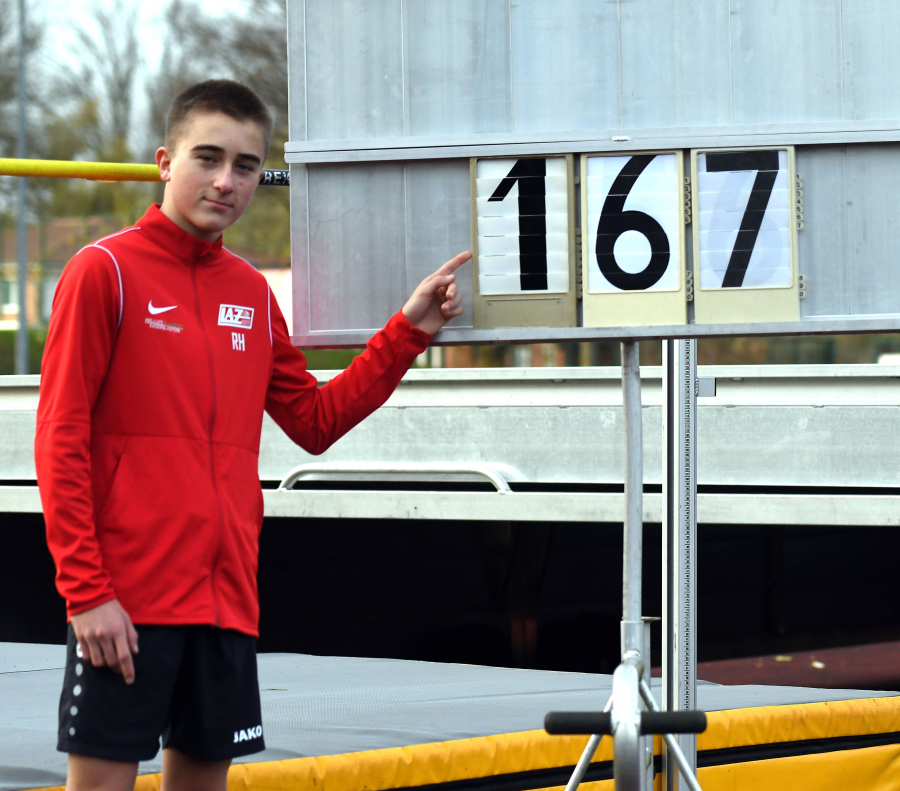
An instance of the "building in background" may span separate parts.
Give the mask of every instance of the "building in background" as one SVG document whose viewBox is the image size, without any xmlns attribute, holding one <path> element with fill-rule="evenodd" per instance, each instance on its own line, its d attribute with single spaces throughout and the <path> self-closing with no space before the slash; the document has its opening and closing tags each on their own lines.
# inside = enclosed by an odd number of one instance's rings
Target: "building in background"
<svg viewBox="0 0 900 791">
<path fill-rule="evenodd" d="M 29 278 L 26 294 L 29 327 L 45 326 L 49 319 L 55 288 L 66 262 L 82 247 L 94 240 L 117 230 L 112 221 L 101 217 L 74 218 L 57 218 L 41 224 L 28 226 L 28 244 Z M 17 234 L 15 229 L 6 229 L 2 235 L 2 258 L 0 262 L 0 329 L 15 330 L 18 326 L 18 288 L 16 261 Z"/>
<path fill-rule="evenodd" d="M 28 226 L 28 241 L 29 280 L 27 286 L 28 323 L 30 327 L 45 327 L 49 321 L 55 289 L 65 265 L 82 247 L 120 229 L 115 220 L 103 217 L 73 218 L 54 218 L 45 223 Z M 16 260 L 17 236 L 16 229 L 5 229 L 0 237 L 0 330 L 16 330 L 19 322 L 17 268 Z M 261 271 L 266 278 L 291 330 L 292 318 L 290 260 L 241 248 L 229 246 L 230 250 Z"/>
</svg>

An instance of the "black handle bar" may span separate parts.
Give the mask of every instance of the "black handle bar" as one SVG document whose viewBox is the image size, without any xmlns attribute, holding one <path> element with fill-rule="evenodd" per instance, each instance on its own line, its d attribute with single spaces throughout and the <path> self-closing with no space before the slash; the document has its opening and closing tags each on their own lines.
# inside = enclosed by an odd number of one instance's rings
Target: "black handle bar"
<svg viewBox="0 0 900 791">
<path fill-rule="evenodd" d="M 707 727 L 707 717 L 705 711 L 688 711 L 658 712 L 645 711 L 641 713 L 640 729 L 642 734 L 696 734 L 704 732 Z"/>
<path fill-rule="evenodd" d="M 544 725 L 546 732 L 552 735 L 612 734 L 611 714 L 604 712 L 550 712 L 545 717 Z"/>
<path fill-rule="evenodd" d="M 545 730 L 552 735 L 571 735 L 612 734 L 611 714 L 604 712 L 549 712 L 545 718 Z M 701 711 L 653 712 L 646 711 L 640 713 L 640 733 L 645 734 L 703 733 L 706 729 L 707 723 L 706 713 Z"/>
</svg>

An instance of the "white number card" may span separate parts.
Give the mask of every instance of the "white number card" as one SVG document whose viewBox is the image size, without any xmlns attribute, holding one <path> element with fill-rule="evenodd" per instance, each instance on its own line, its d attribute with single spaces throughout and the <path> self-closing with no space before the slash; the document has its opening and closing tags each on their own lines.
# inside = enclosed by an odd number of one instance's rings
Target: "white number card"
<svg viewBox="0 0 900 791">
<path fill-rule="evenodd" d="M 569 215 L 566 157 L 537 158 L 481 159 L 477 161 L 476 175 L 478 286 L 480 295 L 514 295 L 548 293 L 566 293 L 569 289 Z"/>
<path fill-rule="evenodd" d="M 789 181 L 788 152 L 784 150 L 760 150 L 708 152 L 699 153 L 696 159 L 697 181 L 696 190 L 700 272 L 700 289 L 762 288 L 784 288 L 792 286 L 792 186 Z"/>
<path fill-rule="evenodd" d="M 595 156 L 586 158 L 587 198 L 588 290 L 592 293 L 634 291 L 657 291 L 676 290 L 680 287 L 681 255 L 680 235 L 683 224 L 683 192 L 675 153 L 625 156 Z"/>
</svg>

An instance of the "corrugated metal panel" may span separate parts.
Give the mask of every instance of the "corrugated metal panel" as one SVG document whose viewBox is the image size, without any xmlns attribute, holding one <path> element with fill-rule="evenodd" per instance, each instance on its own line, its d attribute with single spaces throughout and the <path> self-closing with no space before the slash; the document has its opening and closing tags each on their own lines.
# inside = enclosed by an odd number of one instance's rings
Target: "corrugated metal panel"
<svg viewBox="0 0 900 791">
<path fill-rule="evenodd" d="M 305 0 L 305 29 L 299 27 L 298 15 L 290 14 L 290 41 L 305 41 L 305 50 L 301 47 L 297 54 L 306 58 L 306 84 L 307 132 L 309 139 L 359 137 L 386 137 L 404 134 L 404 73 L 400 0 L 382 0 L 373 3 L 366 0 Z M 294 103 L 296 86 L 290 85 L 290 102 Z"/>
<path fill-rule="evenodd" d="M 291 50 L 288 60 L 288 81 L 289 97 L 288 120 L 290 140 L 307 140 L 306 119 L 306 51 L 305 2 L 287 2 L 287 24 Z"/>
<path fill-rule="evenodd" d="M 847 152 L 846 179 L 846 212 L 849 271 L 846 286 L 850 296 L 850 313 L 855 314 L 900 313 L 900 268 L 897 264 L 897 251 L 900 247 L 900 183 L 897 178 L 900 161 L 900 146 L 886 146 L 862 146 L 849 148 Z"/>
<path fill-rule="evenodd" d="M 730 124 L 734 122 L 732 100 L 733 85 L 732 76 L 732 56 L 730 33 L 730 5 L 719 0 L 677 0 L 673 4 L 675 20 L 675 35 L 672 53 L 672 72 L 675 76 L 672 86 L 674 102 L 671 118 L 671 126 L 712 125 Z"/>
<path fill-rule="evenodd" d="M 471 245 L 468 161 L 447 161 L 426 163 L 332 166 L 309 166 L 309 278 L 298 275 L 294 280 L 295 316 L 301 316 L 315 332 L 351 327 L 370 331 L 381 327 L 403 304 L 417 284 L 450 257 Z M 464 293 L 466 312 L 453 326 L 471 327 L 471 269 L 467 267 L 457 275 Z M 305 193 L 302 175 L 292 187 L 292 216 L 302 224 Z M 295 261 L 304 252 L 306 241 L 303 232 L 294 232 L 293 239 Z"/>
<path fill-rule="evenodd" d="M 837 120 L 843 117 L 843 90 L 840 0 L 731 0 L 731 37 L 734 95 L 734 124 Z M 709 43 L 698 39 L 695 46 L 705 49 Z"/>
<path fill-rule="evenodd" d="M 892 0 L 821 0 L 812 7 L 807 0 L 675 0 L 667 4 L 650 0 L 598 3 L 586 0 L 555 4 L 532 0 L 510 4 L 502 0 L 388 0 L 376 4 L 359 0 L 290 0 L 289 17 L 291 64 L 292 139 L 326 139 L 511 131 L 596 129 L 794 122 L 897 117 L 900 100 L 894 88 L 899 58 L 892 38 L 900 13 Z"/>
<path fill-rule="evenodd" d="M 882 3 L 875 0 L 843 0 L 842 9 L 844 67 L 845 117 L 851 119 L 900 118 L 900 93 L 897 89 L 897 82 L 900 71 L 900 50 L 897 45 L 897 34 L 900 29 L 900 4 L 888 0 Z"/>
<path fill-rule="evenodd" d="M 731 123 L 732 118 L 731 95 L 731 54 L 729 46 L 729 5 L 718 0 L 679 0 L 662 4 L 654 0 L 635 0 L 621 5 L 622 127 L 668 127 Z"/>
<path fill-rule="evenodd" d="M 513 93 L 515 131 L 617 128 L 621 122 L 621 87 L 619 63 L 617 8 L 614 3 L 598 3 L 594 0 L 573 0 L 563 3 L 548 3 L 544 0 L 524 0 L 513 5 L 511 18 Z"/>
<path fill-rule="evenodd" d="M 509 5 L 507 0 L 456 0 L 452 3 L 436 3 L 431 0 L 409 0 L 404 4 L 408 59 L 408 134 L 427 135 L 463 132 L 474 133 L 502 132 L 511 129 L 511 112 L 509 66 Z"/>
<path fill-rule="evenodd" d="M 808 281 L 807 296 L 800 304 L 802 317 L 817 316 L 846 315 L 850 310 L 847 286 L 848 260 L 846 210 L 846 149 L 842 147 L 799 149 L 797 155 L 797 172 L 802 175 L 804 198 L 804 229 L 798 233 L 798 252 L 799 268 Z"/>
<path fill-rule="evenodd" d="M 444 161 L 412 163 L 406 166 L 407 206 L 407 273 L 405 295 L 410 294 L 419 283 L 452 256 L 471 246 L 470 178 L 468 161 Z M 450 327 L 471 327 L 473 312 L 472 267 L 466 266 L 456 271 L 457 282 L 463 294 L 464 314 L 450 322 Z"/>
<path fill-rule="evenodd" d="M 309 167 L 309 322 L 312 330 L 351 328 L 378 330 L 403 303 L 408 295 L 405 276 L 406 242 L 403 221 L 406 203 L 403 165 L 387 163 L 377 165 Z"/>
</svg>

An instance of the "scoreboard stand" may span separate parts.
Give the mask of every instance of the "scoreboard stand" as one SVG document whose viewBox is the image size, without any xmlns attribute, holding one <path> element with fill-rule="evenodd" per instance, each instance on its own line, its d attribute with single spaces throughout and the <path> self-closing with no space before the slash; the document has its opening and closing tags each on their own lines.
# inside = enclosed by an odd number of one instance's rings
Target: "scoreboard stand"
<svg viewBox="0 0 900 791">
<path fill-rule="evenodd" d="M 638 341 L 624 341 L 622 345 L 622 382 L 625 440 L 625 510 L 623 530 L 623 615 L 621 623 L 621 663 L 613 673 L 613 692 L 603 712 L 549 712 L 544 723 L 548 733 L 560 735 L 587 734 L 591 736 L 565 791 L 577 791 L 603 735 L 612 735 L 614 747 L 614 774 L 617 791 L 652 791 L 654 779 L 652 734 L 663 734 L 667 777 L 679 775 L 691 791 L 701 791 L 696 778 L 696 734 L 706 730 L 706 714 L 695 710 L 696 675 L 694 622 L 695 618 L 694 573 L 696 519 L 693 504 L 696 498 L 693 433 L 697 381 L 695 341 L 668 341 L 664 347 L 664 434 L 669 439 L 664 484 L 664 540 L 667 548 L 664 596 L 663 696 L 666 710 L 662 713 L 649 687 L 650 645 L 649 619 L 642 618 L 643 458 L 642 408 Z M 681 734 L 680 743 L 673 735 Z"/>
</svg>

